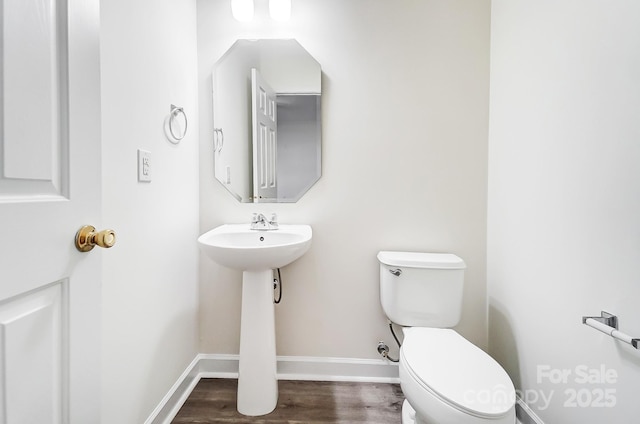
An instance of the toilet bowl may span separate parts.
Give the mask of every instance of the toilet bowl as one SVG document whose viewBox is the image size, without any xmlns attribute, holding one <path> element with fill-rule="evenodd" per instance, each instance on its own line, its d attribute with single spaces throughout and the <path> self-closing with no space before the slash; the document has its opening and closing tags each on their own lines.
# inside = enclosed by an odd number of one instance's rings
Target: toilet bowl
<svg viewBox="0 0 640 424">
<path fill-rule="evenodd" d="M 401 386 L 406 399 L 403 405 L 402 424 L 515 424 L 515 389 L 505 370 L 491 357 L 452 329 L 459 322 L 462 310 L 462 300 L 465 262 L 455 255 L 443 253 L 395 252 L 383 251 L 377 255 L 380 265 L 380 296 L 383 309 L 390 320 L 403 327 L 404 339 L 400 350 L 399 371 Z"/>
<path fill-rule="evenodd" d="M 490 424 L 512 424 L 516 423 L 515 412 L 515 390 L 509 377 L 500 365 L 487 354 L 451 329 L 413 327 L 404 329 L 404 339 L 400 353 L 399 367 L 401 386 L 407 400 L 403 406 L 403 424 Z"/>
</svg>

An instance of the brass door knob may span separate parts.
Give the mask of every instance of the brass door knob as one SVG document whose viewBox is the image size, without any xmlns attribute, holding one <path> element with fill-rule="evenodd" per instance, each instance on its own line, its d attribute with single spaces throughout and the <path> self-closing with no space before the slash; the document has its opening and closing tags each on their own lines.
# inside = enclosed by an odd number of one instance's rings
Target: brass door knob
<svg viewBox="0 0 640 424">
<path fill-rule="evenodd" d="M 96 245 L 103 248 L 110 248 L 116 243 L 116 235 L 114 230 L 109 229 L 97 232 L 94 226 L 86 225 L 81 227 L 76 234 L 75 241 L 75 245 L 78 250 L 82 252 L 87 252 L 93 249 Z"/>
</svg>

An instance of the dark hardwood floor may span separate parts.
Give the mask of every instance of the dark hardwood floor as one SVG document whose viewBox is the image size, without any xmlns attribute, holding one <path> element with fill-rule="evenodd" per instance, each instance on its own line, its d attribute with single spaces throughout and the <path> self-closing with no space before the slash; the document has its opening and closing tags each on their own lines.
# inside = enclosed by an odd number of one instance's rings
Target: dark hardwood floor
<svg viewBox="0 0 640 424">
<path fill-rule="evenodd" d="M 268 415 L 257 417 L 246 417 L 236 412 L 236 400 L 237 380 L 229 379 L 201 379 L 173 421 L 172 424 L 201 423 L 309 424 L 340 423 L 396 424 L 401 422 L 401 408 L 404 398 L 399 384 L 303 381 L 279 381 L 279 397 L 276 409 Z"/>
</svg>

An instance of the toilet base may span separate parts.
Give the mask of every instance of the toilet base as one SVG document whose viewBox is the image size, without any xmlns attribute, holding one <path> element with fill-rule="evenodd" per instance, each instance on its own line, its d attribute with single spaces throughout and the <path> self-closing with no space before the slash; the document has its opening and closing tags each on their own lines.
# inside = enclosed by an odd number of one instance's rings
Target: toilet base
<svg viewBox="0 0 640 424">
<path fill-rule="evenodd" d="M 411 406 L 408 401 L 408 400 L 405 399 L 402 406 L 402 424 L 415 424 L 415 411 Z"/>
<path fill-rule="evenodd" d="M 419 419 L 416 415 L 416 412 L 409 402 L 405 399 L 403 403 L 402 410 L 402 424 L 429 424 Z"/>
<path fill-rule="evenodd" d="M 424 419 L 417 415 L 415 409 L 411 405 L 407 399 L 405 399 L 402 406 L 402 415 L 401 424 L 438 424 L 431 421 L 425 421 Z M 517 424 L 518 422 L 515 416 L 515 407 L 512 412 L 498 421 L 492 421 L 496 424 Z"/>
</svg>

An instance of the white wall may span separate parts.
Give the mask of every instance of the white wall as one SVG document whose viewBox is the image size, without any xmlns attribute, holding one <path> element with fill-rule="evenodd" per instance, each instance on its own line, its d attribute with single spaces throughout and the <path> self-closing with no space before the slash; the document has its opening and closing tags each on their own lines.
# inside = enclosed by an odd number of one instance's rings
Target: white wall
<svg viewBox="0 0 640 424">
<path fill-rule="evenodd" d="M 581 324 L 582 315 L 598 315 L 602 309 L 619 315 L 621 331 L 640 336 L 640 314 L 637 303 L 640 296 L 640 124 L 640 3 L 633 1 L 492 0 L 488 247 L 489 336 L 490 352 L 502 362 L 535 411 L 546 423 L 630 423 L 639 411 L 637 396 L 640 385 L 640 356 L 637 351 Z M 579 384 L 576 366 L 597 370 L 602 366 L 617 373 L 618 377 L 604 384 Z M 538 373 L 538 366 L 570 371 L 566 383 L 554 383 Z M 589 399 L 596 400 L 607 389 L 616 407 L 590 407 Z M 543 401 L 534 402 L 534 392 L 552 395 L 551 405 L 545 409 Z M 567 407 L 573 389 L 585 407 Z"/>
<path fill-rule="evenodd" d="M 294 1 L 291 21 L 282 25 L 258 16 L 253 23 L 238 23 L 231 17 L 228 0 L 199 0 L 198 5 L 198 45 L 201 128 L 200 228 L 203 232 L 223 223 L 248 222 L 252 212 L 277 212 L 282 223 L 310 223 L 314 232 L 313 246 L 303 258 L 283 270 L 284 288 L 283 302 L 276 307 L 277 354 L 328 357 L 377 358 L 376 341 L 390 338 L 379 300 L 377 252 L 381 249 L 454 252 L 468 262 L 463 319 L 458 329 L 472 341 L 486 348 L 485 318 L 486 180 L 488 117 L 489 1 L 468 0 L 442 1 L 324 0 Z M 293 37 L 322 64 L 323 177 L 297 204 L 238 204 L 214 178 L 212 160 L 211 73 L 214 62 L 239 38 L 284 38 Z M 208 353 L 237 353 L 239 341 L 241 272 L 224 269 L 201 257 L 201 351 Z M 256 15 L 265 15 L 267 2 L 256 2 Z"/>
<path fill-rule="evenodd" d="M 101 3 L 101 34 L 103 134 L 103 223 L 116 230 L 118 239 L 115 247 L 104 253 L 103 298 L 103 372 L 102 423 L 142 424 L 198 352 L 197 290 L 198 180 L 198 123 L 196 69 L 195 1 L 143 0 L 109 0 Z M 179 145 L 169 144 L 163 133 L 163 124 L 171 103 L 184 107 L 189 119 L 189 133 Z M 152 183 L 137 183 L 137 148 L 151 151 Z"/>
</svg>

